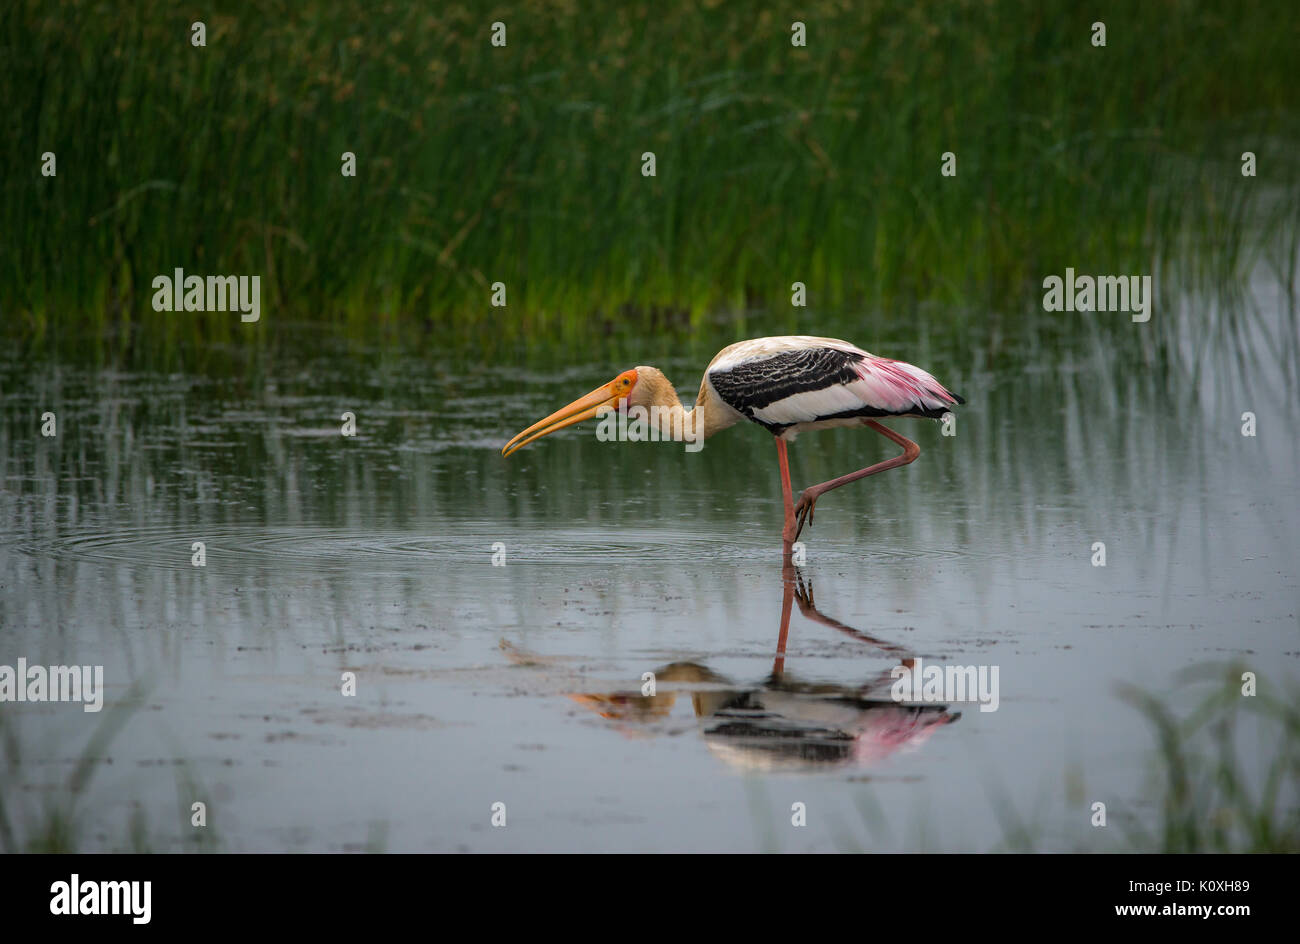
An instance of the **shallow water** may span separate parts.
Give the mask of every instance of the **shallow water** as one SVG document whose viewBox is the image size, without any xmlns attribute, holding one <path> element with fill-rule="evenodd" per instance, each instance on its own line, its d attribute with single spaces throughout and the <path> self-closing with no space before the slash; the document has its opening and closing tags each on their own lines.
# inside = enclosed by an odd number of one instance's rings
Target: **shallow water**
<svg viewBox="0 0 1300 944">
<path fill-rule="evenodd" d="M 922 420 L 894 424 L 923 447 L 918 462 L 823 497 L 798 574 L 782 571 L 776 450 L 759 427 L 732 428 L 693 455 L 675 444 L 601 444 L 588 423 L 500 458 L 508 436 L 631 364 L 528 363 L 526 369 L 353 350 L 318 341 L 254 369 L 166 374 L 4 358 L 0 428 L 0 663 L 103 664 L 110 703 L 141 685 L 141 704 L 121 716 L 65 704 L 0 706 L 21 760 L 5 773 L 5 808 L 19 837 L 38 835 L 97 727 L 121 721 L 75 806 L 78 848 L 194 848 L 189 803 L 208 803 L 207 840 L 225 850 L 987 850 L 1005 840 L 1007 804 L 1043 849 L 1124 848 L 1124 831 L 1089 826 L 1091 802 L 1150 827 L 1155 821 L 1150 730 L 1114 690 L 1123 681 L 1164 696 L 1185 667 L 1238 659 L 1279 684 L 1300 676 L 1297 613 L 1297 400 L 1293 375 L 1268 349 L 1285 316 L 1267 303 L 1245 348 L 1189 353 L 1189 364 L 1158 369 L 1097 339 L 1044 354 L 963 355 L 961 342 L 926 356 L 844 332 L 871 350 L 920 362 L 968 398 L 952 438 Z M 917 656 L 934 663 L 999 667 L 999 705 L 894 706 L 888 695 L 889 669 Z M 805 435 L 790 450 L 796 489 L 887 457 L 892 446 L 864 429 Z M 686 396 L 706 358 L 661 364 Z M 58 413 L 58 437 L 39 435 L 43 411 Z M 357 414 L 357 436 L 339 435 L 343 411 Z M 1257 414 L 1258 436 L 1240 435 L 1244 410 Z M 656 672 L 658 695 L 641 696 L 642 673 Z M 356 697 L 340 695 L 342 673 L 356 673 Z M 507 827 L 490 825 L 495 802 L 506 803 Z M 206 567 L 191 565 L 194 541 L 206 543 Z M 791 825 L 793 803 L 806 803 L 807 826 Z M 1091 564 L 1096 541 L 1106 543 L 1106 567 Z"/>
</svg>

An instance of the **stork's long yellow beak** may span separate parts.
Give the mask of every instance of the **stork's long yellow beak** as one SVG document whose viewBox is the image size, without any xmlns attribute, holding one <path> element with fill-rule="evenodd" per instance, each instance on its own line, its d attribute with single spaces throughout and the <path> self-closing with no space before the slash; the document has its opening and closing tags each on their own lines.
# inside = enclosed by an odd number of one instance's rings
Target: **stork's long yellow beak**
<svg viewBox="0 0 1300 944">
<path fill-rule="evenodd" d="M 616 378 L 525 429 L 510 440 L 502 450 L 502 456 L 506 457 L 529 443 L 564 428 L 594 417 L 605 408 L 617 408 L 618 402 L 627 397 L 636 381 L 635 371 L 627 371 Z"/>
</svg>

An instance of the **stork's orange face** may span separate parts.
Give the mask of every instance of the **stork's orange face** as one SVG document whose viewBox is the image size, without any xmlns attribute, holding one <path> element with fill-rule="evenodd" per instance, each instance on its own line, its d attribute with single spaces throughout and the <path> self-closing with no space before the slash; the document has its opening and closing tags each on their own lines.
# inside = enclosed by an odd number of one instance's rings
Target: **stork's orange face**
<svg viewBox="0 0 1300 944">
<path fill-rule="evenodd" d="M 617 409 L 619 401 L 627 399 L 631 394 L 637 382 L 637 373 L 635 368 L 622 373 L 612 380 L 529 427 L 510 440 L 502 450 L 502 455 L 507 456 L 528 444 L 558 430 L 594 417 L 606 408 Z"/>
</svg>

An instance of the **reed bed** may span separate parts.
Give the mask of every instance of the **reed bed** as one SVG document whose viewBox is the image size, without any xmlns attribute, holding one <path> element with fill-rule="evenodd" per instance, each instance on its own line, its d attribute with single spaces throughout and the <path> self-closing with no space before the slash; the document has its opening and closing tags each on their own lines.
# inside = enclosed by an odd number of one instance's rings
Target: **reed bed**
<svg viewBox="0 0 1300 944">
<path fill-rule="evenodd" d="M 742 2 L 587 4 L 536 1 L 469 4 L 231 2 L 205 20 L 207 46 L 191 45 L 191 12 L 157 0 L 120 4 L 19 0 L 0 11 L 0 164 L 0 307 L 6 327 L 25 338 L 75 344 L 88 337 L 165 349 L 265 337 L 286 321 L 308 321 L 366 338 L 388 331 L 441 346 L 629 332 L 693 336 L 723 323 L 757 330 L 797 320 L 790 286 L 804 282 L 809 305 L 833 320 L 924 305 L 933 327 L 958 326 L 975 309 L 1013 318 L 1042 293 L 1042 277 L 1063 272 L 1155 273 L 1162 289 L 1215 286 L 1240 278 L 1267 252 L 1292 281 L 1300 210 L 1300 122 L 1293 70 L 1299 30 L 1288 3 L 1122 3 L 1105 13 L 1106 47 L 1093 46 L 1092 15 L 1067 5 L 1026 0 L 896 3 L 814 0 L 799 7 L 808 45 L 791 45 L 793 14 Z M 155 313 L 151 279 L 181 266 L 188 273 L 261 275 L 264 319 L 251 327 L 229 313 Z M 1257 177 L 1242 176 L 1242 152 L 1256 153 Z M 56 154 L 57 177 L 40 175 L 43 153 Z M 491 305 L 492 283 L 506 284 L 507 306 Z M 506 47 L 491 45 L 492 23 L 506 24 Z M 356 154 L 356 177 L 341 175 L 343 152 Z M 956 177 L 940 174 L 943 153 L 956 155 Z M 656 176 L 642 176 L 643 153 L 655 153 Z"/>
</svg>

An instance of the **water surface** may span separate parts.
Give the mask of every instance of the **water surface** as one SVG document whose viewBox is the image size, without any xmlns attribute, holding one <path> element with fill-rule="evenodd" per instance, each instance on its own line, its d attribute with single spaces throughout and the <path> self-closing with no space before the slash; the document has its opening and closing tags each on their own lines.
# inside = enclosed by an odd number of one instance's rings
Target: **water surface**
<svg viewBox="0 0 1300 944">
<path fill-rule="evenodd" d="M 7 355 L 0 363 L 0 662 L 104 664 L 110 703 L 143 692 L 95 763 L 93 780 L 75 803 L 77 848 L 195 848 L 189 803 L 209 804 L 208 841 L 227 850 L 988 850 L 1006 839 L 1005 808 L 1030 825 L 1039 849 L 1124 848 L 1123 830 L 1090 827 L 1090 803 L 1151 825 L 1151 732 L 1114 688 L 1125 681 L 1164 695 L 1187 666 L 1240 659 L 1279 683 L 1298 677 L 1296 380 L 1272 340 L 1291 321 L 1267 293 L 1248 339 L 1235 349 L 1186 349 L 1175 364 L 1151 362 L 1137 334 L 1098 334 L 1049 353 L 995 345 L 978 334 L 925 346 L 840 333 L 884 354 L 917 360 L 968 398 L 952 438 L 922 420 L 894 424 L 923 447 L 918 462 L 824 496 L 798 572 L 782 571 L 776 450 L 759 427 L 729 429 L 692 455 L 676 444 L 601 444 L 589 423 L 500 458 L 508 436 L 634 363 L 585 363 L 583 356 L 483 363 L 472 354 L 436 358 L 353 347 L 308 333 L 276 354 L 220 370 L 156 371 Z M 5 775 L 6 810 L 20 839 L 40 834 L 97 727 L 115 714 L 87 715 L 74 705 L 0 705 L 19 760 Z M 999 709 L 960 704 L 907 708 L 889 702 L 889 669 L 917 656 L 937 663 L 999 667 Z M 879 461 L 893 446 L 864 429 L 805 435 L 790 451 L 796 488 Z M 659 363 L 691 397 L 708 356 Z M 57 412 L 58 437 L 39 435 L 43 411 Z M 356 413 L 357 436 L 340 435 L 343 411 Z M 1241 436 L 1242 412 L 1254 412 L 1259 435 Z M 506 803 L 507 827 L 490 825 L 493 803 Z M 356 673 L 356 697 L 339 694 L 344 672 Z M 657 673 L 656 696 L 641 695 L 643 672 Z M 191 566 L 194 541 L 206 544 L 206 567 Z M 807 826 L 791 826 L 793 803 L 806 804 Z M 1094 543 L 1105 542 L 1106 567 L 1093 566 Z"/>
</svg>

